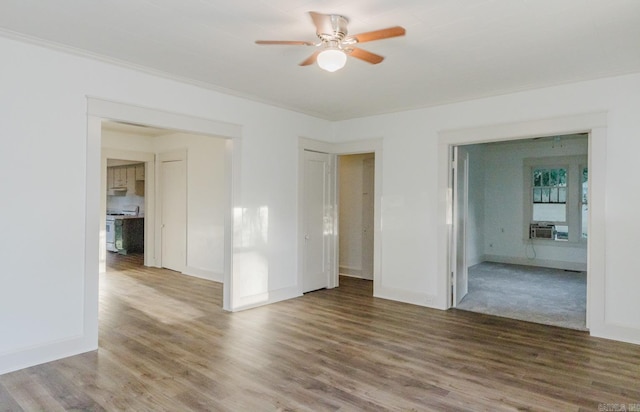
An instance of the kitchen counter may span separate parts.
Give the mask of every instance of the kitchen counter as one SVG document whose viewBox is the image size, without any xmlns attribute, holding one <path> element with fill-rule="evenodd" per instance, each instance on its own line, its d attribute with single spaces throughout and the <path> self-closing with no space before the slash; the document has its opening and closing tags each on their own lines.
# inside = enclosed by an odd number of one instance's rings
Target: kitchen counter
<svg viewBox="0 0 640 412">
<path fill-rule="evenodd" d="M 115 234 L 114 235 L 114 242 L 115 250 L 119 253 L 125 255 L 132 252 L 144 252 L 144 216 L 114 216 L 112 215 L 107 218 L 113 218 Z"/>
</svg>

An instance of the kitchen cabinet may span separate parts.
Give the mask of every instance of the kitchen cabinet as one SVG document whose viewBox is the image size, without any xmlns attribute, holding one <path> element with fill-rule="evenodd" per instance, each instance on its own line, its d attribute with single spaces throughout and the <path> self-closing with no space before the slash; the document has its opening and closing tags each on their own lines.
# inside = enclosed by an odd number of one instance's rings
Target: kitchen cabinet
<svg viewBox="0 0 640 412">
<path fill-rule="evenodd" d="M 141 196 L 144 197 L 145 193 L 145 181 L 143 180 L 136 180 L 135 183 L 135 193 L 137 196 Z"/>
<path fill-rule="evenodd" d="M 135 165 L 135 180 L 138 181 L 144 181 L 145 179 L 145 164 Z"/>
<path fill-rule="evenodd" d="M 136 170 L 135 166 L 126 166 L 128 167 L 124 167 L 127 178 L 126 182 L 127 182 L 126 186 L 128 191 L 128 193 L 133 193 L 135 192 L 136 184 Z"/>
<path fill-rule="evenodd" d="M 115 167 L 113 168 L 114 172 L 113 187 L 123 187 L 121 188 L 127 187 L 127 168 L 125 167 Z"/>
<path fill-rule="evenodd" d="M 143 164 L 135 165 L 135 173 L 134 190 L 136 195 L 141 196 L 145 196 L 145 167 L 144 162 Z"/>
<path fill-rule="evenodd" d="M 114 168 L 112 167 L 108 167 L 107 170 L 107 189 L 110 189 L 114 187 Z"/>
<path fill-rule="evenodd" d="M 126 189 L 126 192 L 123 190 L 122 193 L 135 194 L 139 196 L 144 196 L 144 182 L 145 180 L 144 163 L 143 163 L 124 166 L 112 166 L 107 168 L 107 189 L 122 189 Z"/>
</svg>

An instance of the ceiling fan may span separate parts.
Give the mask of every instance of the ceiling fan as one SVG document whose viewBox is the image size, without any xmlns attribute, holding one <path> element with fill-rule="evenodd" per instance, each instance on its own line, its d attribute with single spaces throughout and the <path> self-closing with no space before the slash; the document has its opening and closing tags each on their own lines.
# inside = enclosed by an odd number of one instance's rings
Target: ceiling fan
<svg viewBox="0 0 640 412">
<path fill-rule="evenodd" d="M 354 46 L 361 43 L 406 35 L 405 29 L 399 26 L 353 35 L 348 35 L 347 27 L 349 20 L 344 16 L 332 14 L 323 14 L 315 12 L 309 12 L 316 29 L 316 34 L 320 41 L 316 43 L 305 41 L 289 41 L 257 40 L 256 43 L 262 45 L 293 45 L 312 46 L 318 49 L 305 60 L 298 65 L 307 66 L 317 62 L 322 69 L 333 72 L 342 68 L 346 63 L 347 55 L 372 64 L 377 64 L 383 61 L 384 57 Z"/>
</svg>

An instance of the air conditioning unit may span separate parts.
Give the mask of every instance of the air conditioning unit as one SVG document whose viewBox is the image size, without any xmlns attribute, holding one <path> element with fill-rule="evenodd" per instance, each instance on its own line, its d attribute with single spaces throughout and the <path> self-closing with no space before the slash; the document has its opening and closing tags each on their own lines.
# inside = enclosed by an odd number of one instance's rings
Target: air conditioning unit
<svg viewBox="0 0 640 412">
<path fill-rule="evenodd" d="M 555 233 L 555 225 L 549 224 L 532 223 L 530 226 L 530 239 L 554 239 Z"/>
</svg>

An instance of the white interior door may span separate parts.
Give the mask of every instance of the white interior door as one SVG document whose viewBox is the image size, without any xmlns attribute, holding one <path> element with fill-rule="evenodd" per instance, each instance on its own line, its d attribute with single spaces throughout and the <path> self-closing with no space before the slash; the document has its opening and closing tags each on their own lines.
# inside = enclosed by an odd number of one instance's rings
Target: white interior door
<svg viewBox="0 0 640 412">
<path fill-rule="evenodd" d="M 468 175 L 469 155 L 467 150 L 461 147 L 454 147 L 454 154 L 455 169 L 454 176 L 454 224 L 455 252 L 454 288 L 453 292 L 454 304 L 457 306 L 468 292 L 468 277 L 467 254 L 466 242 L 467 234 L 466 226 L 468 210 Z"/>
<path fill-rule="evenodd" d="M 375 163 L 375 157 L 363 159 L 363 173 L 362 208 L 362 271 L 361 276 L 365 279 L 373 280 L 374 254 L 374 202 L 375 198 L 374 191 L 375 173 L 374 175 Z"/>
<path fill-rule="evenodd" d="M 330 159 L 329 154 L 304 151 L 303 210 L 303 221 L 304 243 L 302 289 L 302 293 L 329 287 L 330 265 L 329 235 L 326 228 L 330 218 L 329 212 L 330 208 L 330 184 L 329 180 L 330 170 Z"/>
<path fill-rule="evenodd" d="M 174 160 L 170 161 L 162 161 L 160 165 L 161 207 L 161 221 L 162 267 L 182 272 L 186 264 L 186 252 L 187 198 L 186 165 L 184 160 Z"/>
</svg>

